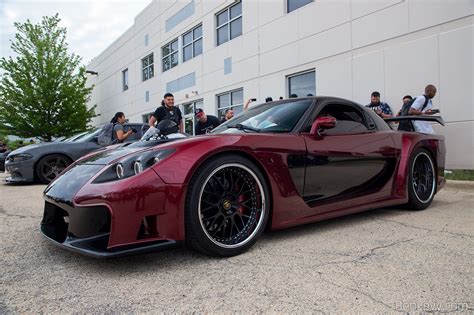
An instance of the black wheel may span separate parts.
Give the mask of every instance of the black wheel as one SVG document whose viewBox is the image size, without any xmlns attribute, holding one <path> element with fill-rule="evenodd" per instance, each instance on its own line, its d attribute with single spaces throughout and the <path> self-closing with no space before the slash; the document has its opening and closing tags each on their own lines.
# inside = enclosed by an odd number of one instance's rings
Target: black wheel
<svg viewBox="0 0 474 315">
<path fill-rule="evenodd" d="M 190 247 L 209 255 L 222 256 L 231 256 L 240 254 L 252 246 L 263 231 L 268 220 L 270 209 L 269 193 L 263 176 L 257 167 L 247 159 L 236 155 L 228 155 L 210 160 L 200 167 L 192 179 L 189 188 L 186 200 L 186 244 Z"/>
<path fill-rule="evenodd" d="M 53 180 L 66 168 L 71 164 L 71 160 L 65 156 L 58 154 L 53 154 L 44 157 L 37 163 L 36 168 L 36 174 L 38 179 L 41 183 L 48 184 Z"/>
<path fill-rule="evenodd" d="M 432 157 L 428 151 L 424 149 L 419 149 L 414 152 L 408 171 L 409 172 L 408 181 L 408 191 L 409 201 L 407 205 L 407 209 L 418 210 L 426 209 L 431 203 L 435 195 L 437 182 L 436 179 L 436 173 L 435 164 Z"/>
</svg>

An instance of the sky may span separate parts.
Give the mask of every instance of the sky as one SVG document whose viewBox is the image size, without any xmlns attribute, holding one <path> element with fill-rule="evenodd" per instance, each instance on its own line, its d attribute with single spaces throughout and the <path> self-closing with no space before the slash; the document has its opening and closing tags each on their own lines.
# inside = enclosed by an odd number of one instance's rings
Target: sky
<svg viewBox="0 0 474 315">
<path fill-rule="evenodd" d="M 10 48 L 10 40 L 14 39 L 15 29 L 13 22 L 25 22 L 28 18 L 34 23 L 39 22 L 43 16 L 51 16 L 58 13 L 61 20 L 61 25 L 67 28 L 66 40 L 69 45 L 69 50 L 82 57 L 82 63 L 86 65 L 95 57 L 103 51 L 130 27 L 133 25 L 135 17 L 153 0 L 37 0 L 0 0 L 0 57 L 12 56 L 13 52 Z"/>
</svg>

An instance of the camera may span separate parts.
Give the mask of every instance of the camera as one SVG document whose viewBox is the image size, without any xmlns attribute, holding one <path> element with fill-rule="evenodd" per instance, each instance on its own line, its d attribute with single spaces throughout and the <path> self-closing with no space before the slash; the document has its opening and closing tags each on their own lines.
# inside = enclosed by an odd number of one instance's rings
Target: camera
<svg viewBox="0 0 474 315">
<path fill-rule="evenodd" d="M 251 101 L 254 102 L 258 100 L 256 98 L 252 98 Z"/>
<path fill-rule="evenodd" d="M 132 127 L 131 129 L 133 133 L 137 133 L 137 129 L 136 129 Z"/>
</svg>

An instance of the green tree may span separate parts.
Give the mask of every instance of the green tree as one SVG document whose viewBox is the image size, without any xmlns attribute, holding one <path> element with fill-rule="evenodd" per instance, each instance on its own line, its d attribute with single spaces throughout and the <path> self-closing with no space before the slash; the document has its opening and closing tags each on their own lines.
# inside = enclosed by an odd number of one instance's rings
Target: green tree
<svg viewBox="0 0 474 315">
<path fill-rule="evenodd" d="M 18 55 L 14 58 L 10 57 L 0 59 L 0 67 L 3 71 L 0 80 L 0 131 L 22 137 L 39 137 L 47 141 L 53 137 L 68 136 L 88 129 L 92 118 L 96 116 L 94 106 L 88 110 L 86 105 L 93 87 L 86 87 L 86 68 L 81 64 L 81 58 L 73 53 L 69 55 L 66 40 L 66 29 L 59 26 L 60 19 L 57 13 L 54 17 L 44 17 L 37 25 L 28 20 L 24 23 L 13 23 L 17 29 L 16 37 L 11 42 L 11 48 Z"/>
</svg>

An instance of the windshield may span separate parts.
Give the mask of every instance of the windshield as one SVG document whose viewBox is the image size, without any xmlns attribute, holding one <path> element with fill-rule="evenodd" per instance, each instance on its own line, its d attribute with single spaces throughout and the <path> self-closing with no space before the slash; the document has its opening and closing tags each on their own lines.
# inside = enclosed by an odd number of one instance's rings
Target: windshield
<svg viewBox="0 0 474 315">
<path fill-rule="evenodd" d="M 98 135 L 101 130 L 100 128 L 99 128 L 85 134 L 74 140 L 74 142 L 78 142 L 82 143 L 84 142 L 88 142 L 92 141 L 93 138 L 98 136 Z"/>
<path fill-rule="evenodd" d="M 73 142 L 86 135 L 89 132 L 81 132 L 83 133 L 76 134 L 68 138 L 61 140 L 61 142 Z"/>
<path fill-rule="evenodd" d="M 279 133 L 287 133 L 293 130 L 297 123 L 313 101 L 312 99 L 306 99 L 280 103 L 265 103 L 252 108 L 244 112 L 216 128 L 211 133 L 225 133 L 248 132 Z"/>
</svg>

